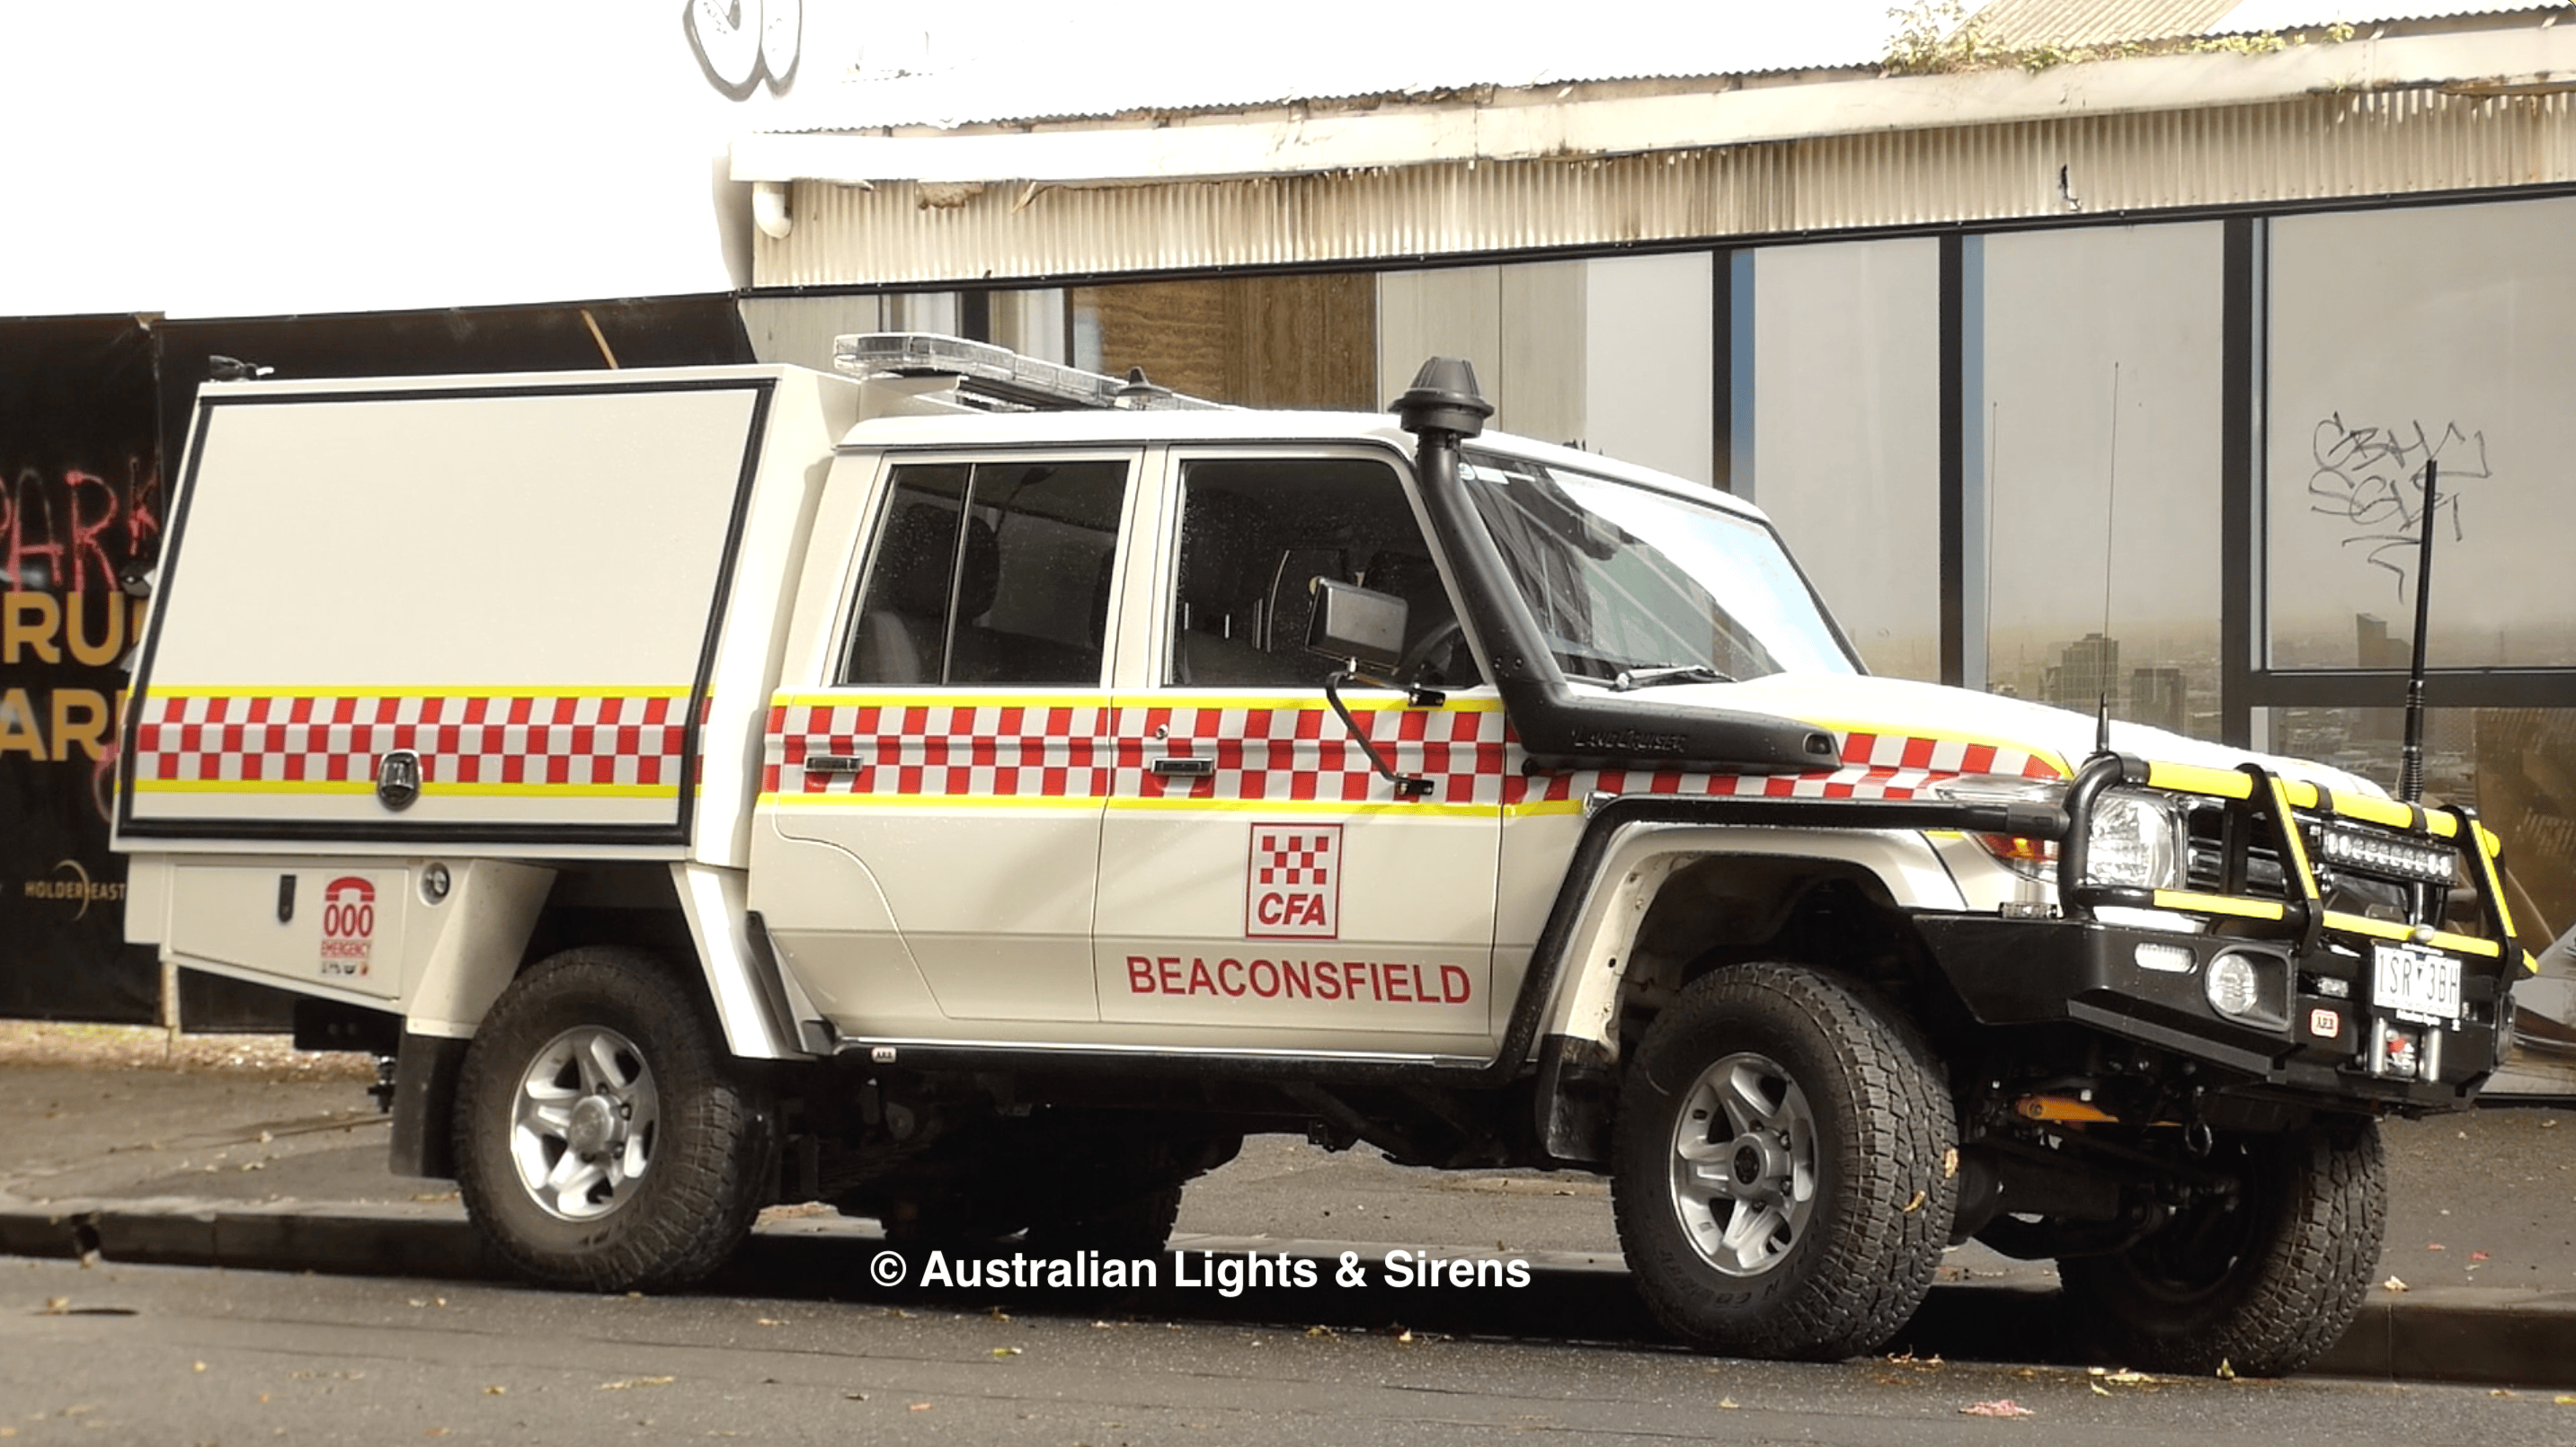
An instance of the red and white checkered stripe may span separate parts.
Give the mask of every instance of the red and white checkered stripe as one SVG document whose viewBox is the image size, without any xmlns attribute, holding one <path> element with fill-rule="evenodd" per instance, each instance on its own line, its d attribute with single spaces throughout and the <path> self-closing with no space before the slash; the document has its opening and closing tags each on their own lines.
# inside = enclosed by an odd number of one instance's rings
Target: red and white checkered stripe
<svg viewBox="0 0 2576 1447">
<path fill-rule="evenodd" d="M 392 695 L 146 695 L 132 774 L 138 789 L 158 783 L 367 783 L 384 752 L 410 749 L 421 757 L 425 785 L 495 785 L 576 788 L 615 785 L 673 787 L 692 776 L 685 759 L 686 699 L 672 696 Z"/>
<path fill-rule="evenodd" d="M 1102 729 L 1107 709 L 1096 706 L 806 704 L 774 703 L 767 724 L 763 793 L 982 798 L 1105 798 L 1110 786 L 1112 749 Z M 859 761 L 855 770 L 808 770 L 806 761 L 820 755 Z"/>
<path fill-rule="evenodd" d="M 1388 788 L 1349 731 L 1330 710 L 1178 706 L 1121 710 L 1119 771 L 1115 786 L 1121 797 L 1284 802 L 1387 802 Z M 1498 806 L 1503 800 L 1508 749 L 1504 715 L 1497 709 L 1404 709 L 1356 711 L 1354 717 L 1397 773 L 1425 777 L 1434 784 L 1424 803 Z M 1151 774 L 1151 758 L 1213 757 L 1216 771 L 1200 778 Z"/>
<path fill-rule="evenodd" d="M 1386 802 L 1389 792 L 1339 719 L 1324 707 L 1156 706 L 825 704 L 783 701 L 770 711 L 764 793 L 876 797 L 1189 799 L 1213 802 Z M 2027 752 L 1980 743 L 1858 732 L 1843 735 L 1840 768 L 1802 773 L 1750 775 L 1677 770 L 1600 770 L 1534 775 L 1520 772 L 1521 753 L 1500 710 L 1389 708 L 1354 714 L 1397 772 L 1432 779 L 1431 803 L 1512 807 L 1578 801 L 1597 793 L 1760 798 L 1899 799 L 1912 797 L 1929 782 L 1972 773 L 2002 773 L 2041 779 L 2060 776 L 2054 765 Z M 1153 759 L 1209 758 L 1215 767 L 1206 775 L 1164 775 L 1150 770 Z M 805 761 L 820 754 L 856 761 L 854 769 L 808 772 Z"/>
<path fill-rule="evenodd" d="M 1842 734 L 1840 756 L 1844 765 L 1882 769 L 1920 771 L 1947 776 L 1978 774 L 2000 774 L 2033 779 L 2063 778 L 2063 772 L 2055 763 L 2020 749 L 1952 739 L 1936 739 L 1893 734 L 1854 731 Z"/>
<path fill-rule="evenodd" d="M 1841 768 L 1779 774 L 1735 774 L 1672 770 L 1604 770 L 1512 778 L 1519 792 L 1508 800 L 1513 806 L 1580 801 L 1594 794 L 1797 799 L 1911 799 L 1931 783 L 1971 774 L 2003 773 L 2037 780 L 2062 777 L 2056 766 L 2027 752 L 1988 744 L 1900 735 L 1854 732 L 1841 735 Z"/>
<path fill-rule="evenodd" d="M 764 793 L 973 798 L 1089 798 L 1384 802 L 1385 791 L 1364 753 L 1328 709 L 1175 706 L 1115 709 L 1089 706 L 822 704 L 787 701 L 771 709 Z M 1400 771 L 1432 777 L 1435 802 L 1499 804 L 1506 744 L 1499 711 L 1386 709 L 1355 714 Z M 1212 773 L 1187 776 L 1153 773 L 1154 759 L 1210 758 Z M 805 762 L 821 754 L 856 761 L 852 770 L 812 771 Z"/>
</svg>

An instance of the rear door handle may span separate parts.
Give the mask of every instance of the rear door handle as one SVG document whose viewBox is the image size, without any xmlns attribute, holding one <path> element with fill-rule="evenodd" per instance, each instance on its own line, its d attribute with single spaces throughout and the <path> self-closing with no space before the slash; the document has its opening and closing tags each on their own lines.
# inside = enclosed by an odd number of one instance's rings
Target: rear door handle
<svg viewBox="0 0 2576 1447">
<path fill-rule="evenodd" d="M 837 754 L 808 755 L 802 766 L 805 771 L 811 773 L 857 773 L 866 766 L 866 760 L 858 756 Z"/>
<path fill-rule="evenodd" d="M 1211 758 L 1172 757 L 1152 760 L 1148 766 L 1154 774 L 1170 777 L 1211 777 L 1216 769 L 1216 761 Z"/>
</svg>

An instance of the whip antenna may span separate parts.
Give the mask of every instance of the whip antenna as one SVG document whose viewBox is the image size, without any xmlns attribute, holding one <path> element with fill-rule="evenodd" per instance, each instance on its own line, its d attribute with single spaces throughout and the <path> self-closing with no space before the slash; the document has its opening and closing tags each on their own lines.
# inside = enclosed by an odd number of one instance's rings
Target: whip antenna
<svg viewBox="0 0 2576 1447">
<path fill-rule="evenodd" d="M 2411 664 L 2407 686 L 2399 790 L 2399 798 L 2410 805 L 2420 801 L 2424 776 L 2423 744 L 2429 615 L 2429 588 L 2434 549 L 2434 518 L 2438 495 L 2438 460 L 2427 458 L 2423 471 L 2417 590 Z"/>
</svg>

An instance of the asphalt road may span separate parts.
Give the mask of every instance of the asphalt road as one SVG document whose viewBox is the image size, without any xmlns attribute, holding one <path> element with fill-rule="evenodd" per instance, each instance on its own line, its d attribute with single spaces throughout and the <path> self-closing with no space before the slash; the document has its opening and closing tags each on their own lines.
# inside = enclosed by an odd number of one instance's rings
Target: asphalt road
<svg viewBox="0 0 2576 1447">
<path fill-rule="evenodd" d="M 596 1298 L 486 1285 L 179 1268 L 101 1266 L 0 1259 L 0 1432 L 22 1442 L 663 1442 L 1077 1444 L 1431 1444 L 1529 1440 L 1601 1444 L 1698 1440 L 1940 1447 L 1948 1443 L 2205 1444 L 2475 1442 L 2484 1447 L 2566 1443 L 2576 1432 L 2576 1406 L 2557 1394 L 2309 1379 L 2275 1382 L 2127 1378 L 2084 1369 L 1873 1359 L 1823 1367 L 1714 1361 L 1665 1350 L 1064 1313 L 870 1306 L 755 1297 Z"/>
</svg>

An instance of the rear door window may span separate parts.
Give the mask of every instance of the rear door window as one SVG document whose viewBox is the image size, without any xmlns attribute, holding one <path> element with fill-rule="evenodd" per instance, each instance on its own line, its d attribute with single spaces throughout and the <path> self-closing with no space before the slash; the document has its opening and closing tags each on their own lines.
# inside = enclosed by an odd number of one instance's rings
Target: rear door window
<svg viewBox="0 0 2576 1447">
<path fill-rule="evenodd" d="M 903 686 L 1022 684 L 1087 686 L 1101 684 L 1120 527 L 1131 468 L 1126 460 L 1019 460 L 909 463 L 895 466 L 839 675 L 840 683 Z"/>
</svg>

